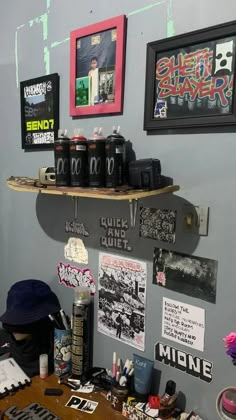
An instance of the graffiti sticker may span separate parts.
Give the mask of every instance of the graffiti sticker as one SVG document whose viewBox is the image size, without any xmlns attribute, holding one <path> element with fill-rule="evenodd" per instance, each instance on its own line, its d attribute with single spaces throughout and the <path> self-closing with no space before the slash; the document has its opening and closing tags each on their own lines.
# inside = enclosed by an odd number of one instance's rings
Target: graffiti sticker
<svg viewBox="0 0 236 420">
<path fill-rule="evenodd" d="M 61 261 L 57 266 L 57 270 L 59 281 L 60 284 L 64 284 L 67 287 L 73 288 L 78 286 L 90 288 L 90 295 L 94 295 L 96 291 L 96 287 L 95 283 L 94 278 L 90 269 L 88 268 L 81 269 L 77 267 L 73 266 L 69 264 L 65 264 Z"/>
</svg>

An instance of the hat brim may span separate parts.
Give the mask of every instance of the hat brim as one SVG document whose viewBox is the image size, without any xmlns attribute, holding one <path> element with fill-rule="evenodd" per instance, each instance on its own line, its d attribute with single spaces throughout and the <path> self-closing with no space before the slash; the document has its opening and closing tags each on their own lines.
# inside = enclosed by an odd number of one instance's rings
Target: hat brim
<svg viewBox="0 0 236 420">
<path fill-rule="evenodd" d="M 44 318 L 48 317 L 49 314 L 52 314 L 57 312 L 60 310 L 60 306 L 56 304 L 49 304 L 51 305 L 45 304 L 46 305 L 42 305 L 35 311 L 26 312 L 24 313 L 20 312 L 18 313 L 14 310 L 15 311 L 10 311 L 6 310 L 4 314 L 0 317 L 0 322 L 8 324 L 17 325 L 23 325 L 38 321 Z"/>
</svg>

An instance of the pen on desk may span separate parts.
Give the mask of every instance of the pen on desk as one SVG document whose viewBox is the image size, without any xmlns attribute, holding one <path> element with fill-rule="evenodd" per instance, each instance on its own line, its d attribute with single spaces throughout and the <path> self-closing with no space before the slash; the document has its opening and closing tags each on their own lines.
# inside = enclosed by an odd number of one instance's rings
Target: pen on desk
<svg viewBox="0 0 236 420">
<path fill-rule="evenodd" d="M 67 321 L 65 313 L 63 309 L 61 309 L 60 312 L 61 317 L 62 321 L 62 322 L 66 330 L 69 330 L 70 329 Z"/>
<path fill-rule="evenodd" d="M 55 327 L 61 329 L 61 326 L 53 315 L 49 314 L 48 316 L 51 321 L 54 325 Z"/>
<path fill-rule="evenodd" d="M 80 379 L 77 379 L 69 378 L 66 380 L 70 383 L 73 383 L 77 385 L 80 385 L 81 382 Z"/>
</svg>

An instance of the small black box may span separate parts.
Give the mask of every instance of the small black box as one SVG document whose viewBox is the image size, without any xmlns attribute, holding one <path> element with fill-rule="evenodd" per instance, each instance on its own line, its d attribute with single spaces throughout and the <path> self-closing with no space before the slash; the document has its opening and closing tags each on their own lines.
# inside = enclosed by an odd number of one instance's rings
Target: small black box
<svg viewBox="0 0 236 420">
<path fill-rule="evenodd" d="M 129 165 L 129 185 L 134 188 L 145 189 L 157 189 L 162 187 L 161 170 L 161 164 L 159 159 L 153 159 L 142 159 L 130 162 Z"/>
</svg>

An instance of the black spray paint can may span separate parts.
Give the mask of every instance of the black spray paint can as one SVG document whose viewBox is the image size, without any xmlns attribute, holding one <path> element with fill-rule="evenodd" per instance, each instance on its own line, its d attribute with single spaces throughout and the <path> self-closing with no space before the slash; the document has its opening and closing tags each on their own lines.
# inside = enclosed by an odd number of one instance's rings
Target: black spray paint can
<svg viewBox="0 0 236 420">
<path fill-rule="evenodd" d="M 101 188 L 105 186 L 105 143 L 106 139 L 102 134 L 102 130 L 100 127 L 99 129 L 95 128 L 94 131 L 93 136 L 88 139 L 88 153 L 89 175 L 89 186 L 95 188 Z"/>
<path fill-rule="evenodd" d="M 92 341 L 91 339 L 92 335 L 92 324 L 90 296 L 90 289 L 81 287 L 76 287 L 74 291 L 74 298 L 72 318 L 72 375 L 77 376 L 81 375 L 91 367 Z"/>
<path fill-rule="evenodd" d="M 115 188 L 124 184 L 125 157 L 125 140 L 123 136 L 119 132 L 121 127 L 113 127 L 113 131 L 111 135 L 107 137 L 105 146 L 106 152 L 106 187 L 111 188 Z"/>
<path fill-rule="evenodd" d="M 71 138 L 69 146 L 70 160 L 70 180 L 71 186 L 80 187 L 86 187 L 88 184 L 88 150 L 87 139 L 84 137 L 81 129 L 74 129 L 74 137 Z"/>
<path fill-rule="evenodd" d="M 58 138 L 55 140 L 54 145 L 55 170 L 56 180 L 56 186 L 69 186 L 70 184 L 70 179 L 69 156 L 69 143 L 70 139 L 66 136 L 67 130 L 63 130 L 59 129 L 58 132 Z"/>
</svg>

